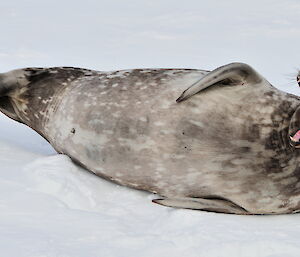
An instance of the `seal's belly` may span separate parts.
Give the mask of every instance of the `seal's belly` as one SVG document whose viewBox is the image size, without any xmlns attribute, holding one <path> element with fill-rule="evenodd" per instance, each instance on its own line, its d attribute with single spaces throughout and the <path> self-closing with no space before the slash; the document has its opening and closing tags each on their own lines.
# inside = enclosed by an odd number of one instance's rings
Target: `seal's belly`
<svg viewBox="0 0 300 257">
<path fill-rule="evenodd" d="M 239 99 L 238 87 L 235 95 L 228 96 L 226 88 L 210 91 L 194 97 L 182 104 L 178 104 L 174 101 L 187 85 L 181 82 L 190 83 L 198 74 L 189 74 L 190 79 L 173 80 L 158 84 L 150 81 L 131 89 L 128 83 L 112 85 L 108 88 L 103 84 L 92 85 L 84 91 L 84 84 L 77 83 L 60 104 L 48 127 L 49 141 L 59 152 L 67 154 L 74 160 L 98 175 L 106 177 L 121 184 L 167 195 L 188 195 L 193 196 L 212 195 L 223 190 L 227 193 L 237 195 L 255 169 L 253 159 L 258 165 L 257 152 L 263 147 L 258 141 L 256 128 L 246 113 L 235 113 L 241 103 L 253 105 Z"/>
</svg>

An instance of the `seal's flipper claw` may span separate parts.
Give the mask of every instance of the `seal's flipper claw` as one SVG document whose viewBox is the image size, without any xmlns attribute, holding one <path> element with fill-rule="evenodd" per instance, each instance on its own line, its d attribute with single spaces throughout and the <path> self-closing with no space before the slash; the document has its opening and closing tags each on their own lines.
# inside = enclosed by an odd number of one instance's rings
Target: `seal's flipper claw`
<svg viewBox="0 0 300 257">
<path fill-rule="evenodd" d="M 152 200 L 153 202 L 164 206 L 176 208 L 180 208 L 207 211 L 220 213 L 237 214 L 250 214 L 248 211 L 241 207 L 227 200 L 219 199 L 215 199 L 193 198 L 166 198 L 164 199 L 156 199 Z"/>
<path fill-rule="evenodd" d="M 182 93 L 179 98 L 176 99 L 177 104 L 178 103 L 183 101 L 187 99 L 193 95 L 203 90 L 208 87 L 207 84 L 201 84 L 198 82 L 202 81 L 202 79 L 193 84 Z"/>
</svg>

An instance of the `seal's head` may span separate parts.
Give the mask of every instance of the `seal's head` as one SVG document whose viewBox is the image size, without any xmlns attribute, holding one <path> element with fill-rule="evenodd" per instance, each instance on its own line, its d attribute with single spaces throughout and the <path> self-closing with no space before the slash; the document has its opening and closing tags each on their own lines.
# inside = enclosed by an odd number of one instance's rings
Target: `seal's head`
<svg viewBox="0 0 300 257">
<path fill-rule="evenodd" d="M 293 135 L 295 136 L 290 136 L 290 141 L 291 139 L 292 145 L 296 148 L 300 148 L 300 130 L 299 130 Z"/>
<path fill-rule="evenodd" d="M 292 117 L 289 128 L 290 144 L 296 148 L 300 148 L 300 107 L 298 107 Z M 300 86 L 300 71 L 299 71 L 297 76 L 296 79 L 299 86 Z"/>
<path fill-rule="evenodd" d="M 300 106 L 299 106 L 294 113 L 291 119 L 289 127 L 289 140 L 291 145 L 296 148 L 300 148 Z"/>
</svg>

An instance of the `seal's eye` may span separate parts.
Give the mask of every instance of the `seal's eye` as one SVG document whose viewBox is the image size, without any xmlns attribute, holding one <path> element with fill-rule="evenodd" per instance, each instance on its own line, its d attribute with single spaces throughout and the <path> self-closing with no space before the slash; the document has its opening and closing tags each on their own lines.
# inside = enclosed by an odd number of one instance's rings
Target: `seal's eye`
<svg viewBox="0 0 300 257">
<path fill-rule="evenodd" d="M 300 87 L 300 71 L 297 77 L 297 82 Z"/>
</svg>

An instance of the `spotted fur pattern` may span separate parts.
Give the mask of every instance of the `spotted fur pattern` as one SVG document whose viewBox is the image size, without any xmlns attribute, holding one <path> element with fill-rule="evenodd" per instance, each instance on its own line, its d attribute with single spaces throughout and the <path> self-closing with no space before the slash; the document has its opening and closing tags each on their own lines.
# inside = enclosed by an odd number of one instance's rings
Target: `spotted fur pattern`
<svg viewBox="0 0 300 257">
<path fill-rule="evenodd" d="M 291 144 L 289 136 L 300 127 L 299 97 L 279 91 L 262 78 L 240 87 L 235 80 L 215 84 L 179 104 L 175 101 L 182 92 L 210 72 L 201 70 L 179 69 L 141 69 L 105 72 L 66 67 L 57 68 L 29 68 L 0 74 L 0 110 L 8 116 L 29 126 L 46 138 L 57 151 L 68 155 L 77 163 L 98 175 L 123 185 L 156 193 L 164 197 L 181 200 L 166 202 L 178 204 L 184 199 L 191 199 L 191 206 L 196 206 L 202 209 L 226 212 L 226 208 L 219 205 L 226 201 L 231 214 L 235 209 L 250 214 L 292 213 L 300 211 L 300 184 L 299 151 Z M 216 203 L 208 206 L 207 198 Z M 205 209 L 198 206 L 205 202 Z"/>
</svg>

